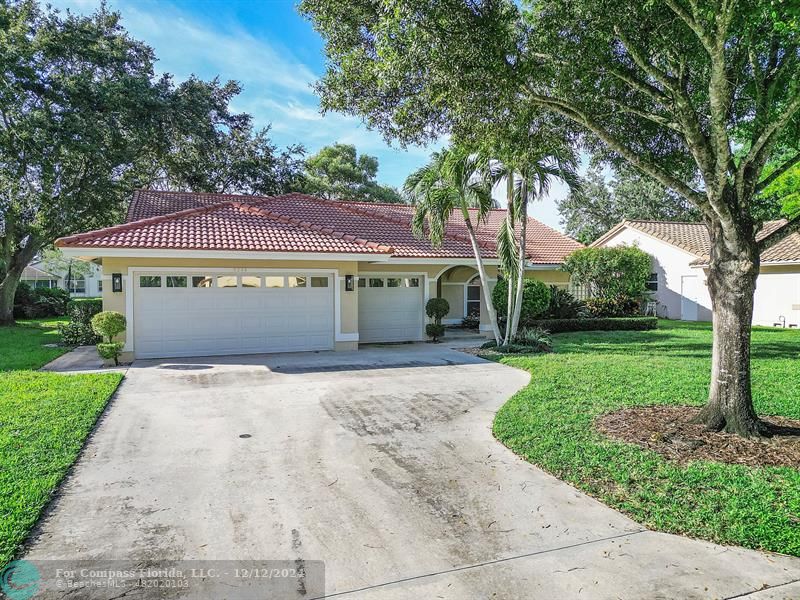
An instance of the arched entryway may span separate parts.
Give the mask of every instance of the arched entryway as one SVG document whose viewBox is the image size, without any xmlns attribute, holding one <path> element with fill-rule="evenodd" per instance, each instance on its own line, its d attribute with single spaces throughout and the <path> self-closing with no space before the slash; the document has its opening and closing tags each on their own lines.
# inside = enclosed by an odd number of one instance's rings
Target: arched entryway
<svg viewBox="0 0 800 600">
<path fill-rule="evenodd" d="M 474 267 L 462 265 L 451 267 L 439 276 L 437 284 L 438 296 L 447 300 L 450 306 L 450 311 L 443 321 L 444 325 L 462 325 L 466 316 L 473 315 L 479 322 L 482 309 L 482 292 L 477 271 Z"/>
</svg>

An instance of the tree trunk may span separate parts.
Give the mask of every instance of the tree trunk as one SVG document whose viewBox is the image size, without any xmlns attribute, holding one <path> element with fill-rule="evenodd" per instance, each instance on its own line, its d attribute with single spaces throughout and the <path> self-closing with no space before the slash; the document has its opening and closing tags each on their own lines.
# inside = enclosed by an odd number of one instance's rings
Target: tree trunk
<svg viewBox="0 0 800 600">
<path fill-rule="evenodd" d="M 524 277 L 526 253 L 527 223 L 527 205 L 528 201 L 527 194 L 528 189 L 527 184 L 523 181 L 522 188 L 520 196 L 522 204 L 520 208 L 521 216 L 521 223 L 519 243 L 519 254 L 516 297 L 510 335 L 514 338 L 517 334 L 521 314 L 522 302 L 524 290 Z"/>
<path fill-rule="evenodd" d="M 483 295 L 496 343 L 501 345 L 501 333 L 498 324 L 496 312 L 492 303 L 491 295 L 491 291 L 489 290 L 487 276 L 480 249 L 466 206 L 462 206 L 462 211 L 464 215 L 466 226 L 476 260 L 476 264 L 479 275 Z"/>
<path fill-rule="evenodd" d="M 514 334 L 512 331 L 512 316 L 515 310 L 514 300 L 515 296 L 514 280 L 510 268 L 505 274 L 507 281 L 507 297 L 506 318 L 505 335 L 503 345 L 507 345 L 511 344 Z M 512 233 L 514 230 L 514 219 L 513 217 L 515 208 L 514 203 L 514 171 L 512 170 L 507 174 L 506 181 L 507 200 L 506 215 L 506 221 L 507 227 Z"/>
<path fill-rule="evenodd" d="M 0 283 L 0 326 L 11 326 L 15 324 L 13 311 L 15 294 L 24 268 L 12 267 L 5 275 L 3 279 Z"/>
<path fill-rule="evenodd" d="M 747 437 L 757 437 L 769 434 L 768 426 L 758 419 L 753 406 L 751 389 L 750 358 L 751 329 L 756 281 L 759 271 L 759 253 L 755 241 L 734 243 L 725 241 L 719 227 L 710 226 L 712 246 L 708 283 L 713 313 L 713 345 L 711 379 L 708 402 L 696 419 L 710 430 L 734 433 Z"/>
</svg>

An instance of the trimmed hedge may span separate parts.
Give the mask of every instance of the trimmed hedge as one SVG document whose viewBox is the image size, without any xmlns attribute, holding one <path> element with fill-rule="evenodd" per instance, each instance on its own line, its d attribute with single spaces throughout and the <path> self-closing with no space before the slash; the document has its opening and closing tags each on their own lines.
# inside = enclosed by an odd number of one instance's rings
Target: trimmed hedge
<svg viewBox="0 0 800 600">
<path fill-rule="evenodd" d="M 622 318 L 597 318 L 575 319 L 544 319 L 531 322 L 532 326 L 539 327 L 552 333 L 583 331 L 648 330 L 656 329 L 658 322 L 657 317 L 624 317 Z"/>
</svg>

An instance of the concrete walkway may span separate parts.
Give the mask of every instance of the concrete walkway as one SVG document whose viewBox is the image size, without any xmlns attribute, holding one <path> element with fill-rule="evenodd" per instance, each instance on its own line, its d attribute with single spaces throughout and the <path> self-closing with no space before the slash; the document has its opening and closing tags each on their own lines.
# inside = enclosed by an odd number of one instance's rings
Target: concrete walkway
<svg viewBox="0 0 800 600">
<path fill-rule="evenodd" d="M 558 599 L 750 598 L 758 600 L 800 597 L 800 560 L 650 532 L 622 515 L 516 457 L 490 435 L 493 415 L 508 397 L 527 383 L 529 374 L 440 346 L 420 345 L 368 348 L 356 353 L 328 353 L 135 362 L 29 549 L 27 558 L 124 558 L 146 563 L 164 559 L 280 559 L 325 561 L 327 595 L 346 598 L 525 598 Z M 224 597 L 210 589 L 204 597 Z"/>
<path fill-rule="evenodd" d="M 95 346 L 79 346 L 64 354 L 56 358 L 41 368 L 41 371 L 65 373 L 79 373 L 113 371 L 124 371 L 129 367 L 126 365 L 106 367 L 103 359 L 99 356 Z"/>
</svg>

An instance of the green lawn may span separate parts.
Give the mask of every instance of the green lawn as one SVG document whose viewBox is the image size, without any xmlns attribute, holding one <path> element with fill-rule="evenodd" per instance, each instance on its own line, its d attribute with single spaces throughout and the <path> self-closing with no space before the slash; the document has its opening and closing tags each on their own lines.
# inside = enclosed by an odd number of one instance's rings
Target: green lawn
<svg viewBox="0 0 800 600">
<path fill-rule="evenodd" d="M 502 362 L 531 371 L 532 382 L 503 406 L 494 420 L 494 435 L 519 455 L 653 529 L 731 544 L 800 556 L 800 470 L 774 467 L 759 468 L 698 461 L 682 467 L 638 446 L 609 440 L 596 432 L 591 424 L 597 415 L 627 406 L 665 404 L 702 405 L 706 398 L 710 367 L 711 333 L 709 325 L 661 321 L 659 330 L 643 332 L 593 332 L 554 335 L 555 354 L 502 358 Z M 755 407 L 759 413 L 800 419 L 800 331 L 759 328 L 753 330 L 753 379 Z"/>
<path fill-rule="evenodd" d="M 45 348 L 43 344 L 57 343 L 59 339 L 53 320 L 26 323 L 13 328 L 0 328 L 0 568 L 12 558 L 66 472 L 76 459 L 87 436 L 122 378 L 119 373 L 66 375 L 33 371 L 65 352 L 66 348 Z"/>
</svg>

